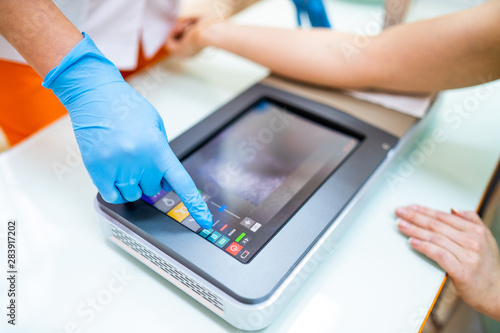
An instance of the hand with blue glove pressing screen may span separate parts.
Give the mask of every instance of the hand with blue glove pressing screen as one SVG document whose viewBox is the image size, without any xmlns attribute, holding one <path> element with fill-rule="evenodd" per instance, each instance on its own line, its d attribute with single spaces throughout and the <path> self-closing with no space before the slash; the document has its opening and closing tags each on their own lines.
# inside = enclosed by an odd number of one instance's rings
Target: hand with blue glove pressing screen
<svg viewBox="0 0 500 333">
<path fill-rule="evenodd" d="M 84 38 L 65 56 L 59 65 L 47 74 L 43 85 L 53 91 L 68 111 L 84 163 L 94 183 L 105 200 L 111 203 L 120 203 L 137 200 L 143 195 L 152 196 L 158 193 L 162 187 L 168 191 L 172 189 L 177 193 L 193 217 L 201 227 L 208 229 L 212 226 L 212 217 L 205 203 L 192 180 L 169 146 L 163 122 L 155 108 L 124 81 L 119 71 L 97 48 L 89 36 L 84 33 Z"/>
</svg>

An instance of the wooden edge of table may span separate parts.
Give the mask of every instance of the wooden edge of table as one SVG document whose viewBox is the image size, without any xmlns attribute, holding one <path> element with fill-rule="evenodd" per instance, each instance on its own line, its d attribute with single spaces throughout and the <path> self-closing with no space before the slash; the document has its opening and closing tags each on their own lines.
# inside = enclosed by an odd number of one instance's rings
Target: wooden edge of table
<svg viewBox="0 0 500 333">
<path fill-rule="evenodd" d="M 444 277 L 439 289 L 430 307 L 422 324 L 418 332 L 419 333 L 421 333 L 432 311 L 436 302 L 440 295 L 447 279 L 448 275 L 446 273 L 445 277 Z"/>
</svg>

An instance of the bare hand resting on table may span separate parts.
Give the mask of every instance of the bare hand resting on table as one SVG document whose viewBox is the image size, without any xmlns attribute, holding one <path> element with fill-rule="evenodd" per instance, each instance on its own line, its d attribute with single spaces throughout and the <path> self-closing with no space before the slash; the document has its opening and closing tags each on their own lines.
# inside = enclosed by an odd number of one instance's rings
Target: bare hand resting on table
<svg viewBox="0 0 500 333">
<path fill-rule="evenodd" d="M 424 254 L 439 264 L 449 275 L 463 300 L 475 309 L 498 321 L 500 320 L 500 260 L 498 246 L 491 232 L 475 212 L 469 211 L 464 212 L 454 209 L 450 214 L 415 205 L 400 207 L 395 211 L 398 218 L 398 227 L 401 232 L 410 238 L 411 247 Z"/>
</svg>

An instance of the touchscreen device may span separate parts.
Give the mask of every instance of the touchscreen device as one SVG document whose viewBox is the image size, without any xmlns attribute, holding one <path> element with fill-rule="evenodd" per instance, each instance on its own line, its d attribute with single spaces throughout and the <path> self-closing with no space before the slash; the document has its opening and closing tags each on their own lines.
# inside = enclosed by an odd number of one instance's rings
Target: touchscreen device
<svg viewBox="0 0 500 333">
<path fill-rule="evenodd" d="M 482 218 L 484 223 L 491 228 L 496 238 L 500 238 L 500 232 L 499 234 L 500 224 L 500 160 L 499 160 L 488 185 L 483 195 L 483 197 L 477 211 L 479 216 Z"/>
<path fill-rule="evenodd" d="M 184 166 L 202 192 L 214 220 L 213 228 L 207 230 L 198 226 L 176 194 L 163 192 L 154 197 L 142 197 L 145 201 L 210 242 L 235 259 L 245 263 L 251 260 L 258 252 L 335 169 L 357 146 L 359 139 L 328 126 L 302 116 L 268 99 L 261 99 L 198 149 L 182 160 Z"/>
<path fill-rule="evenodd" d="M 249 330 L 260 329 L 270 324 L 304 281 L 303 272 L 323 247 L 339 239 L 349 223 L 349 217 L 354 214 L 365 185 L 398 142 L 397 138 L 352 116 L 335 109 L 263 84 L 256 84 L 169 143 L 172 149 L 192 177 L 214 218 L 212 229 L 203 229 L 193 220 L 175 192 L 162 191 L 153 197 L 143 197 L 135 202 L 115 205 L 107 203 L 97 194 L 95 205 L 106 236 L 113 242 L 234 326 Z"/>
</svg>

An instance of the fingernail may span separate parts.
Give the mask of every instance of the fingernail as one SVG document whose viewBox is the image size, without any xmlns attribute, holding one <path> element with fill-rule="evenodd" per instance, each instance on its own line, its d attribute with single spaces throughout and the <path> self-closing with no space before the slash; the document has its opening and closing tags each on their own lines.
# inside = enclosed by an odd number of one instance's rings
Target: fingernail
<svg viewBox="0 0 500 333">
<path fill-rule="evenodd" d="M 416 238 L 411 237 L 409 240 L 411 245 L 416 246 L 418 246 L 421 242 L 422 241 Z"/>
<path fill-rule="evenodd" d="M 400 207 L 399 206 L 396 210 L 397 213 L 401 215 L 405 215 L 407 212 L 406 208 Z"/>
<path fill-rule="evenodd" d="M 408 208 L 414 210 L 418 210 L 419 207 L 416 205 L 411 205 L 409 206 L 408 207 Z"/>
<path fill-rule="evenodd" d="M 464 216 L 464 215 L 463 211 L 460 210 L 456 208 L 451 208 L 451 212 L 456 215 L 463 216 Z"/>
<path fill-rule="evenodd" d="M 407 228 L 409 225 L 410 224 L 406 221 L 402 219 L 398 219 L 397 221 L 397 225 L 401 228 Z"/>
</svg>

